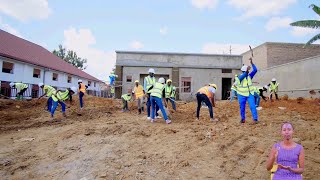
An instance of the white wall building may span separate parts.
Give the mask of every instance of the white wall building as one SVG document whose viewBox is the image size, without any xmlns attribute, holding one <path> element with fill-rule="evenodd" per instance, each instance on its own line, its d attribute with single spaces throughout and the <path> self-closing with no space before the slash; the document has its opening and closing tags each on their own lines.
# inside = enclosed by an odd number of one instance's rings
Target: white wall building
<svg viewBox="0 0 320 180">
<path fill-rule="evenodd" d="M 50 85 L 59 89 L 65 89 L 74 86 L 78 87 L 77 80 L 82 79 L 84 84 L 88 85 L 88 94 L 97 96 L 101 96 L 100 80 L 78 69 L 70 64 L 65 62 L 44 48 L 38 45 L 15 36 L 4 31 L 0 30 L 0 42 L 7 42 L 0 44 L 0 70 L 1 94 L 12 97 L 16 97 L 16 90 L 11 90 L 9 84 L 11 82 L 20 82 L 28 84 L 29 88 L 24 94 L 25 97 L 31 97 L 35 98 L 43 94 L 39 89 L 37 84 L 41 82 L 46 85 Z"/>
</svg>

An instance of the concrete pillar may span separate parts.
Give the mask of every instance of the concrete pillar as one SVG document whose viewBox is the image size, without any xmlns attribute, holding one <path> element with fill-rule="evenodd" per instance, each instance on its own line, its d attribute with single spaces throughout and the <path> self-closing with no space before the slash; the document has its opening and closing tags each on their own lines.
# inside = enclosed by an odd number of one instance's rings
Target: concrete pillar
<svg viewBox="0 0 320 180">
<path fill-rule="evenodd" d="M 172 85 L 176 87 L 180 87 L 179 76 L 179 68 L 177 67 L 173 67 L 172 70 Z M 179 89 L 177 89 L 176 92 L 176 98 L 178 101 L 179 97 Z"/>
<path fill-rule="evenodd" d="M 119 77 L 116 78 L 116 82 L 115 85 L 120 87 L 116 87 L 115 90 L 115 97 L 120 99 L 122 94 L 122 86 L 118 86 L 121 85 L 123 85 L 122 79 L 123 75 L 123 66 L 116 66 L 115 74 Z M 117 81 L 122 81 L 120 82 Z"/>
</svg>

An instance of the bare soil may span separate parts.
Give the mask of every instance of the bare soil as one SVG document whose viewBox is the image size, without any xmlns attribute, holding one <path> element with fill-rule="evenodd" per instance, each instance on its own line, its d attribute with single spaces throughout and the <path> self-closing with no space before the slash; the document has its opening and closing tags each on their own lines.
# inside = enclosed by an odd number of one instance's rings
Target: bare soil
<svg viewBox="0 0 320 180">
<path fill-rule="evenodd" d="M 295 128 L 295 141 L 302 144 L 305 148 L 306 160 L 306 166 L 303 175 L 304 179 L 320 179 L 320 100 L 293 100 L 262 103 L 263 108 L 259 113 L 260 124 L 255 125 L 240 125 L 238 102 L 219 101 L 214 109 L 215 117 L 219 118 L 221 122 L 215 123 L 209 122 L 209 114 L 207 108 L 202 108 L 200 122 L 195 121 L 196 103 L 178 103 L 177 112 L 171 111 L 173 116 L 172 124 L 168 125 L 160 118 L 154 124 L 146 120 L 146 115 L 138 115 L 135 103 L 130 103 L 131 112 L 125 113 L 120 112 L 121 101 L 85 96 L 85 109 L 80 117 L 77 113 L 78 102 L 75 98 L 74 106 L 67 108 L 67 119 L 63 118 L 59 108 L 56 112 L 56 121 L 51 122 L 49 113 L 44 110 L 46 99 L 19 102 L 5 99 L 0 100 L 0 179 L 144 179 L 269 179 L 270 173 L 265 169 L 267 157 L 273 144 L 281 140 L 280 131 L 280 124 L 285 121 L 291 121 Z M 247 107 L 247 122 L 251 122 L 251 115 Z M 277 107 L 286 107 L 281 110 Z"/>
</svg>

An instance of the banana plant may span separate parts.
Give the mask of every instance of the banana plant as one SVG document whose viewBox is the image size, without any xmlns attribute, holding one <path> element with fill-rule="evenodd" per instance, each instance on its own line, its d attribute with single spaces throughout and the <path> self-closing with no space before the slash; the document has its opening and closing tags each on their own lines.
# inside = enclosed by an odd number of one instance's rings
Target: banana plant
<svg viewBox="0 0 320 180">
<path fill-rule="evenodd" d="M 292 26 L 303 27 L 307 28 L 320 29 L 320 21 L 318 20 L 300 20 L 302 21 L 297 21 L 290 24 Z M 305 47 L 320 39 L 320 33 L 319 33 L 309 40 L 304 46 Z M 312 4 L 308 7 L 311 8 L 312 8 L 314 12 L 318 14 L 320 17 L 320 8 L 317 6 L 313 4 Z"/>
</svg>

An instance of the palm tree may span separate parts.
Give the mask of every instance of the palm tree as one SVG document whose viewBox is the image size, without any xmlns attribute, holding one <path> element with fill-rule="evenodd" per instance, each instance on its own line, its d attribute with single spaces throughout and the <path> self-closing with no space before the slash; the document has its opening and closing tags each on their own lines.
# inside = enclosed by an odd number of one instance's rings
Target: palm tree
<svg viewBox="0 0 320 180">
<path fill-rule="evenodd" d="M 320 21 L 318 20 L 304 20 L 300 21 L 297 21 L 290 24 L 292 26 L 305 27 L 309 28 L 318 29 L 320 28 Z M 318 34 L 316 35 L 307 42 L 304 46 L 304 47 L 309 45 L 318 40 L 319 38 L 320 40 L 320 34 Z M 314 12 L 318 14 L 320 17 L 320 8 L 317 6 L 313 4 L 312 4 L 308 7 L 311 8 L 312 8 Z"/>
</svg>

